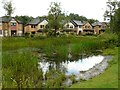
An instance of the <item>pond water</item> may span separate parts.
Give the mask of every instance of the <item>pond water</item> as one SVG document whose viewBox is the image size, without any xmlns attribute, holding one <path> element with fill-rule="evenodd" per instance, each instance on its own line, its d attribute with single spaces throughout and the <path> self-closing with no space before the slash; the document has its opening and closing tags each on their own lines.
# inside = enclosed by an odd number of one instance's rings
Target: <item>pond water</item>
<svg viewBox="0 0 120 90">
<path fill-rule="evenodd" d="M 76 61 L 77 60 L 73 61 L 70 61 L 68 60 L 64 62 L 62 62 L 58 64 L 57 64 L 54 62 L 48 62 L 43 59 L 43 60 L 38 63 L 39 65 L 39 69 L 40 67 L 45 75 L 46 71 L 49 71 L 50 66 L 53 66 L 54 69 L 58 69 L 59 67 L 59 70 L 64 71 L 66 75 L 70 75 L 74 74 L 75 75 L 80 73 L 80 71 L 87 71 L 88 70 L 97 64 L 101 62 L 102 62 L 102 61 L 104 58 L 104 56 L 99 55 L 97 56 L 91 56 L 83 59 L 79 59 Z"/>
</svg>

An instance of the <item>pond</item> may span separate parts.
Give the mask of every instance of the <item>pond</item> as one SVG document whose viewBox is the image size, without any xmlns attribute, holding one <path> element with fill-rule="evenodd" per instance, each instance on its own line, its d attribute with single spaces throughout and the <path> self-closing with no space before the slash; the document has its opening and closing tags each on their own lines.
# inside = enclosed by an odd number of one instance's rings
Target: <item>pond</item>
<svg viewBox="0 0 120 90">
<path fill-rule="evenodd" d="M 80 71 L 87 71 L 88 70 L 97 64 L 101 62 L 104 58 L 104 56 L 99 55 L 97 56 L 91 56 L 83 59 L 79 59 L 76 61 L 68 61 L 62 62 L 58 65 L 62 65 L 61 66 L 62 69 L 64 67 L 66 70 L 66 75 L 68 75 L 75 74 L 73 75 L 79 74 Z M 44 73 L 48 70 L 49 70 L 49 67 L 51 62 L 48 62 L 43 59 L 43 60 L 38 63 L 39 64 L 39 68 L 41 68 Z M 54 63 L 53 67 L 54 66 L 55 69 L 56 64 Z"/>
<path fill-rule="evenodd" d="M 43 73 L 43 78 L 45 78 L 46 72 L 52 72 L 50 71 L 51 69 L 50 70 L 51 66 L 53 68 L 57 71 L 59 71 L 65 74 L 66 76 L 66 81 L 64 81 L 64 85 L 68 86 L 72 85 L 73 82 L 72 81 L 70 78 L 73 74 L 76 77 L 74 77 L 76 81 L 85 80 L 89 80 L 89 79 L 94 77 L 104 72 L 104 71 L 108 66 L 108 62 L 106 61 L 111 60 L 112 56 L 108 56 L 96 55 L 98 56 L 92 55 L 94 56 L 91 56 L 84 58 L 76 60 L 70 61 L 71 60 L 67 60 L 60 62 L 46 61 L 45 59 L 41 59 L 43 60 L 39 62 L 38 61 L 39 67 L 37 68 L 42 69 Z M 53 74 L 54 76 L 54 73 Z"/>
<path fill-rule="evenodd" d="M 73 58 L 69 58 L 66 60 L 64 60 L 59 57 L 51 57 L 53 58 L 46 56 L 48 55 L 41 52 L 37 52 L 40 51 L 40 50 L 36 48 L 35 49 L 25 48 L 24 49 L 9 51 L 3 52 L 3 56 L 5 56 L 7 61 L 4 64 L 6 65 L 7 62 L 11 60 L 10 64 L 13 64 L 12 68 L 16 67 L 19 68 L 19 65 L 23 65 L 24 68 L 20 67 L 22 73 L 24 70 L 24 72 L 27 78 L 26 71 L 27 73 L 29 72 L 25 70 L 29 70 L 26 68 L 34 64 L 36 66 L 33 68 L 35 72 L 34 71 L 34 76 L 31 72 L 33 72 L 33 71 L 29 71 L 31 78 L 34 78 L 35 76 L 35 79 L 31 79 L 32 83 L 33 81 L 37 81 L 33 84 L 37 85 L 36 82 L 39 83 L 41 83 L 40 85 L 38 84 L 38 86 L 43 87 L 64 87 L 72 85 L 75 81 L 85 80 L 89 80 L 89 79 L 94 77 L 104 72 L 107 67 L 108 67 L 108 62 L 106 62 L 112 58 L 112 56 L 103 56 L 100 54 L 94 55 L 96 54 L 80 54 L 79 58 L 77 57 L 79 59 Z M 35 59 L 32 59 L 37 61 L 35 63 L 30 61 L 32 57 L 33 58 Z M 25 58 L 22 58 L 21 55 L 26 55 Z M 11 57 L 10 60 L 6 57 Z M 10 66 L 8 62 L 8 67 L 12 66 L 11 65 Z M 27 52 L 32 52 L 32 54 L 30 53 Z M 21 60 L 21 59 L 25 59 L 26 60 Z M 17 72 L 18 72 L 18 70 L 14 71 Z M 67 55 L 70 56 L 72 55 Z M 15 58 L 18 57 L 20 58 Z M 18 62 L 20 63 L 15 63 Z M 27 64 L 26 62 L 27 60 Z M 15 74 L 14 76 L 16 76 Z M 12 72 L 12 69 L 11 70 Z"/>
</svg>

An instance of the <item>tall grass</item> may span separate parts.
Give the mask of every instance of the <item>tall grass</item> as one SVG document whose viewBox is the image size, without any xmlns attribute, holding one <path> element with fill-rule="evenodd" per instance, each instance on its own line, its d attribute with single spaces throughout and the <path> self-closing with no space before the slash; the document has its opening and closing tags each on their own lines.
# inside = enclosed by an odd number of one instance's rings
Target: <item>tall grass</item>
<svg viewBox="0 0 120 90">
<path fill-rule="evenodd" d="M 56 37 L 56 38 L 54 37 L 42 39 L 36 38 L 27 38 L 27 39 L 23 37 L 21 38 L 3 38 L 3 46 L 2 44 L 3 51 L 14 50 L 15 50 L 28 47 L 35 48 L 39 48 L 41 51 L 42 52 L 46 54 L 46 55 L 50 57 L 50 56 L 54 56 L 54 54 L 58 57 L 63 58 L 67 58 L 67 55 L 69 51 L 68 48 L 72 49 L 71 50 L 71 52 L 74 57 L 74 55 L 76 56 L 80 54 L 80 53 L 84 53 L 91 52 L 97 50 L 101 50 L 105 48 L 112 47 L 116 46 L 114 45 L 119 45 L 118 39 L 117 35 L 113 34 L 108 34 L 104 33 L 106 34 L 102 34 L 96 37 L 94 35 L 93 37 L 89 36 L 73 37 Z"/>
<path fill-rule="evenodd" d="M 20 52 L 8 53 L 4 53 L 3 51 L 2 67 L 3 74 L 2 72 L 3 79 L 2 83 L 4 84 L 2 84 L 3 86 L 1 87 L 6 88 L 18 88 L 33 87 L 37 84 L 36 81 L 41 78 L 42 80 L 42 71 L 38 70 L 38 63 L 37 58 L 33 56 L 30 52 L 24 52 L 20 53 L 22 52 L 18 53 Z M 43 83 L 41 82 L 42 83 L 38 85 L 40 85 Z"/>
</svg>

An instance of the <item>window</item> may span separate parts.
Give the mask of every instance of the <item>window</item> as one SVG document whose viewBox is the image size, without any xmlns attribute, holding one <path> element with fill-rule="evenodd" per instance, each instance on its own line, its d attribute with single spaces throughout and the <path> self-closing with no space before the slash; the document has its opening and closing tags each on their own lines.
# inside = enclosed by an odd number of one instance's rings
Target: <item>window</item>
<svg viewBox="0 0 120 90">
<path fill-rule="evenodd" d="M 87 28 L 87 26 L 84 27 Z"/>
<path fill-rule="evenodd" d="M 42 28 L 42 25 L 40 25 L 40 28 Z"/>
<path fill-rule="evenodd" d="M 0 36 L 2 34 L 2 30 L 0 30 Z"/>
<path fill-rule="evenodd" d="M 82 26 L 79 26 L 79 28 L 82 28 Z"/>
<path fill-rule="evenodd" d="M 2 23 L 0 23 L 0 26 L 2 26 Z"/>
<path fill-rule="evenodd" d="M 31 28 L 35 28 L 35 25 L 31 25 Z"/>
<path fill-rule="evenodd" d="M 31 28 L 33 28 L 33 25 L 31 25 Z"/>
<path fill-rule="evenodd" d="M 102 26 L 102 28 L 106 28 L 106 26 Z"/>
<path fill-rule="evenodd" d="M 72 24 L 70 27 L 71 28 L 73 28 Z"/>
<path fill-rule="evenodd" d="M 66 27 L 69 28 L 69 24 L 67 24 Z"/>
<path fill-rule="evenodd" d="M 44 25 L 40 25 L 40 28 L 44 28 Z"/>
<path fill-rule="evenodd" d="M 12 22 L 11 25 L 12 26 L 16 26 L 16 22 Z"/>
<path fill-rule="evenodd" d="M 87 27 L 90 29 L 90 26 Z"/>
</svg>

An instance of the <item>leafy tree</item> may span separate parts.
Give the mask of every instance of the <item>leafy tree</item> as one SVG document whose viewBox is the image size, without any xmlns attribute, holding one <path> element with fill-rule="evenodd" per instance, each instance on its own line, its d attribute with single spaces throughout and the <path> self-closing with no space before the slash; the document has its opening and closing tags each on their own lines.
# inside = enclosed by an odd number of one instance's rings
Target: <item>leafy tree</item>
<svg viewBox="0 0 120 90">
<path fill-rule="evenodd" d="M 11 16 L 14 12 L 15 8 L 13 6 L 12 1 L 8 1 L 10 2 L 3 2 L 4 6 L 3 4 L 3 7 L 7 13 L 6 16 L 12 17 Z"/>
<path fill-rule="evenodd" d="M 92 19 L 88 19 L 88 22 L 92 24 L 93 23 L 98 21 L 99 20 Z"/>
<path fill-rule="evenodd" d="M 24 26 L 25 25 L 33 19 L 33 17 L 25 16 L 15 16 L 16 19 L 23 22 Z"/>
<path fill-rule="evenodd" d="M 78 20 L 79 19 L 79 15 L 78 14 L 70 13 L 69 16 L 70 19 L 73 20 Z"/>
<path fill-rule="evenodd" d="M 107 9 L 104 14 L 104 18 L 105 20 L 108 16 L 110 19 L 110 21 L 113 22 L 113 17 L 116 11 L 120 5 L 120 2 L 116 0 L 111 1 L 113 0 L 107 0 L 109 1 L 105 3 L 107 3 Z M 113 33 L 113 30 L 112 23 L 110 23 L 110 28 Z"/>
<path fill-rule="evenodd" d="M 47 19 L 47 16 L 38 16 L 35 18 L 43 19 Z"/>
<path fill-rule="evenodd" d="M 87 18 L 83 16 L 79 16 L 78 14 L 70 13 L 68 17 L 70 20 L 74 20 L 87 21 L 88 19 Z"/>
<path fill-rule="evenodd" d="M 116 34 L 120 34 L 120 8 L 118 8 L 115 13 L 113 17 L 112 16 L 111 27 L 113 28 L 113 32 L 118 33 Z"/>
<path fill-rule="evenodd" d="M 50 5 L 50 6 L 48 14 L 48 20 L 49 24 L 48 22 L 49 28 L 55 29 L 54 30 L 54 36 L 56 36 L 56 33 L 58 29 L 59 29 L 61 25 L 60 24 L 62 23 L 60 23 L 62 20 L 62 12 L 60 3 L 54 2 L 53 1 Z"/>
<path fill-rule="evenodd" d="M 107 9 L 104 14 L 104 18 L 109 17 L 111 18 L 114 14 L 117 7 L 117 1 L 115 0 L 114 1 L 108 0 L 108 2 L 106 2 L 107 6 Z"/>
<path fill-rule="evenodd" d="M 88 19 L 84 16 L 79 16 L 79 20 L 83 21 L 87 21 Z"/>
</svg>

